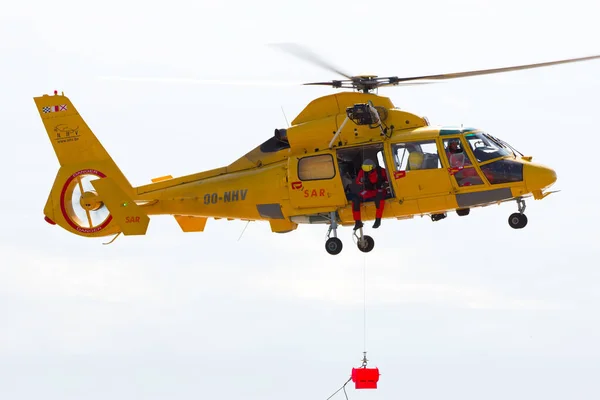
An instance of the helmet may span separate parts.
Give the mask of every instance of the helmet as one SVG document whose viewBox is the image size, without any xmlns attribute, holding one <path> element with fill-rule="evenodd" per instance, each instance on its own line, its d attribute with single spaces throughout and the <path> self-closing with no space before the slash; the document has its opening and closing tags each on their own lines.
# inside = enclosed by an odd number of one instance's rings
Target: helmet
<svg viewBox="0 0 600 400">
<path fill-rule="evenodd" d="M 460 151 L 459 147 L 460 143 L 459 139 L 453 139 L 449 141 L 448 146 L 449 150 L 452 152 L 460 152 Z"/>
<path fill-rule="evenodd" d="M 365 159 L 363 162 L 362 167 L 363 171 L 368 172 L 369 172 L 375 168 L 375 164 L 372 160 L 368 159 Z"/>
<path fill-rule="evenodd" d="M 420 152 L 416 151 L 415 151 L 411 153 L 410 154 L 408 158 L 408 162 L 411 169 L 418 169 L 422 166 L 424 158 L 424 154 Z"/>
</svg>

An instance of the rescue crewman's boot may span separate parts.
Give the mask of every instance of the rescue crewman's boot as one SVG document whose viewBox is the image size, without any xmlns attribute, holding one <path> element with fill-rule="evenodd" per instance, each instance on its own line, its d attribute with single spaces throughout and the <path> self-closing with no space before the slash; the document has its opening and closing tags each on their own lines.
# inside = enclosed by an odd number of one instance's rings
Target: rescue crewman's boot
<svg viewBox="0 0 600 400">
<path fill-rule="evenodd" d="M 381 224 L 381 218 L 376 218 L 375 222 L 373 226 L 374 229 L 377 229 Z"/>
<path fill-rule="evenodd" d="M 363 227 L 363 224 L 361 220 L 357 220 L 356 222 L 355 220 L 355 225 L 353 229 L 356 231 L 357 230 Z"/>
</svg>

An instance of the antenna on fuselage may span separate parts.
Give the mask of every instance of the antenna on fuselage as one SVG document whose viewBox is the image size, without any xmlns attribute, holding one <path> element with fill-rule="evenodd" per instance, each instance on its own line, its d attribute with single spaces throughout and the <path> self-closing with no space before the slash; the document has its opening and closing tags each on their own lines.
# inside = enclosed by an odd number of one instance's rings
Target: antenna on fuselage
<svg viewBox="0 0 600 400">
<path fill-rule="evenodd" d="M 249 220 L 248 220 L 238 239 L 237 241 L 241 241 L 240 240 L 242 237 L 246 229 L 251 221 Z"/>
<path fill-rule="evenodd" d="M 280 106 L 283 114 L 284 116 L 284 118 L 289 129 L 290 126 L 285 113 L 283 107 L 284 106 Z"/>
</svg>

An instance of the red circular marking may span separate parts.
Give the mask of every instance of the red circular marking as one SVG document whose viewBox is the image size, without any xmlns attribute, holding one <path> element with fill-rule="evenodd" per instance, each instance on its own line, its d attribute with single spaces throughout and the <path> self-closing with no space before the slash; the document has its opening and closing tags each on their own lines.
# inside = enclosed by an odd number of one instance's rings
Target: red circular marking
<svg viewBox="0 0 600 400">
<path fill-rule="evenodd" d="M 99 171 L 94 169 L 84 169 L 76 172 L 68 178 L 63 187 L 61 192 L 60 199 L 60 206 L 62 214 L 65 219 L 70 226 L 74 229 L 79 232 L 86 233 L 93 233 L 98 232 L 104 229 L 110 223 L 112 219 L 112 215 L 109 214 L 108 218 L 99 226 L 94 228 L 85 228 L 81 227 L 74 223 L 68 215 L 66 211 L 65 204 L 65 195 L 68 187 L 73 180 L 77 177 L 83 174 L 89 174 L 97 176 L 101 178 L 107 177 L 106 175 Z"/>
</svg>

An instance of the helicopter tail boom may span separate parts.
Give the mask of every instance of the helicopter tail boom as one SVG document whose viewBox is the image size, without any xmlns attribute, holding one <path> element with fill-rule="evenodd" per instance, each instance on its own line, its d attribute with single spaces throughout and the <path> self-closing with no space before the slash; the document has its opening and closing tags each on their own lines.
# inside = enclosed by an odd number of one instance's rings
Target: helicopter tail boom
<svg viewBox="0 0 600 400">
<path fill-rule="evenodd" d="M 147 215 L 139 209 L 131 199 L 135 197 L 134 189 L 111 157 L 66 96 L 60 95 L 55 91 L 53 96 L 45 95 L 33 98 L 55 153 L 60 165 L 44 210 L 46 221 L 53 225 L 57 224 L 71 233 L 91 237 L 106 236 L 117 233 L 134 234 L 144 234 L 147 226 Z M 117 208 L 119 204 L 132 205 L 121 210 Z M 125 221 L 134 221 L 134 224 L 125 224 Z"/>
</svg>

